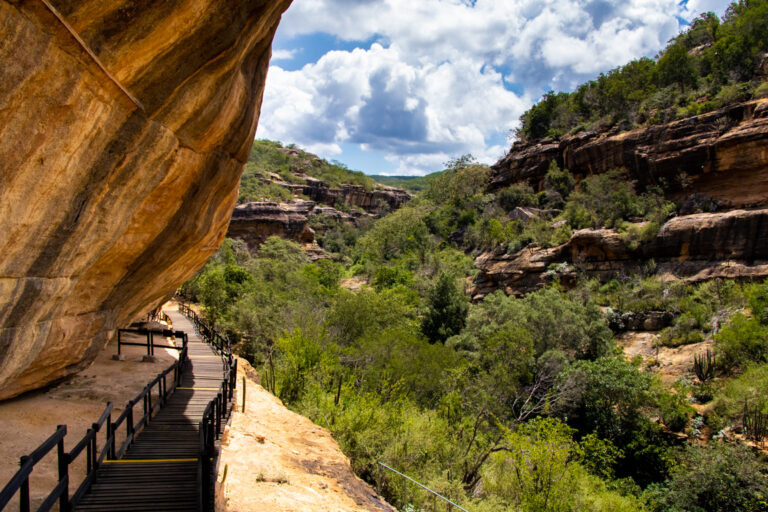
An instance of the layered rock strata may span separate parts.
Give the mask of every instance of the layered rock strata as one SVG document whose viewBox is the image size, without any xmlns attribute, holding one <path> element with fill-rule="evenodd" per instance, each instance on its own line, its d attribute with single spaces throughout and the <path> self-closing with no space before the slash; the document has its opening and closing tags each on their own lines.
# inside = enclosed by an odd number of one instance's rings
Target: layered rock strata
<svg viewBox="0 0 768 512">
<path fill-rule="evenodd" d="M 231 238 L 237 238 L 243 240 L 252 252 L 270 236 L 276 236 L 302 243 L 312 243 L 314 239 L 314 231 L 308 226 L 309 214 L 314 207 L 314 203 L 310 201 L 297 201 L 293 203 L 259 202 L 253 202 L 239 205 L 234 209 L 227 234 Z"/>
<path fill-rule="evenodd" d="M 88 365 L 118 327 L 154 307 L 195 272 L 217 248 L 224 235 L 236 200 L 239 178 L 253 140 L 274 31 L 290 0 L 194 0 L 179 2 L 137 2 L 125 0 L 0 0 L 0 124 L 4 131 L 0 143 L 0 273 L 0 400 L 66 376 Z"/>
<path fill-rule="evenodd" d="M 529 144 L 516 143 L 505 157 L 495 164 L 491 187 L 496 189 L 524 180 L 540 188 L 551 161 L 579 176 L 600 173 L 619 167 L 626 168 L 640 187 L 663 184 L 675 196 L 680 198 L 693 194 L 706 194 L 727 207 L 736 208 L 766 204 L 768 200 L 768 98 L 730 106 L 714 112 L 660 125 L 654 125 L 629 131 L 585 132 L 565 137 L 560 141 L 544 140 Z"/>
<path fill-rule="evenodd" d="M 576 231 L 568 242 L 557 247 L 544 249 L 536 246 L 530 246 L 513 254 L 507 254 L 502 250 L 481 255 L 474 263 L 481 271 L 474 282 L 473 299 L 478 300 L 494 290 L 501 289 L 508 294 L 520 295 L 538 289 L 557 276 L 567 282 L 569 277 L 580 274 L 605 280 L 651 270 L 660 275 L 696 282 L 714 278 L 762 278 L 768 276 L 768 209 L 752 210 L 735 210 L 723 213 L 704 213 L 676 217 L 667 222 L 654 238 L 633 248 L 617 231 L 606 229 L 587 229 Z"/>
<path fill-rule="evenodd" d="M 251 252 L 255 252 L 262 243 L 271 236 L 276 236 L 302 244 L 312 260 L 328 257 L 315 243 L 315 232 L 309 225 L 310 219 L 318 216 L 327 218 L 337 222 L 344 222 L 355 226 L 360 216 L 372 216 L 362 213 L 354 216 L 327 206 L 319 206 L 312 201 L 297 200 L 290 202 L 280 203 L 268 201 L 252 202 L 239 205 L 234 209 L 227 233 L 228 237 L 243 240 Z"/>
</svg>

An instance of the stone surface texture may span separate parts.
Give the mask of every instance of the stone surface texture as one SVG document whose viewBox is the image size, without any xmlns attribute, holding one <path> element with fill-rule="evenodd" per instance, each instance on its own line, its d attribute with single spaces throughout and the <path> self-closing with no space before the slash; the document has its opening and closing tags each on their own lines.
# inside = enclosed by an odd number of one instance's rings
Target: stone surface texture
<svg viewBox="0 0 768 512">
<path fill-rule="evenodd" d="M 672 279 L 683 279 L 694 282 L 715 278 L 762 278 L 768 276 L 768 209 L 744 210 L 740 209 L 721 213 L 703 213 L 676 217 L 668 221 L 654 238 L 632 249 L 616 231 L 609 229 L 585 229 L 576 231 L 567 243 L 553 248 L 527 247 L 513 254 L 507 254 L 502 250 L 482 254 L 474 261 L 480 272 L 475 281 L 472 293 L 474 299 L 478 300 L 495 290 L 502 289 L 508 294 L 520 295 L 538 289 L 557 276 L 567 283 L 569 277 L 581 273 L 604 280 L 645 271 L 652 265 L 656 274 Z"/>
<path fill-rule="evenodd" d="M 70 375 L 88 365 L 117 329 L 160 303 L 201 266 L 222 241 L 236 199 L 239 179 L 256 127 L 274 32 L 290 0 L 189 0 L 174 2 L 114 0 L 0 0 L 0 124 L 3 128 L 0 153 L 0 400 Z"/>
<path fill-rule="evenodd" d="M 555 160 L 561 168 L 567 168 L 578 177 L 605 172 L 618 167 L 626 168 L 640 187 L 661 184 L 675 196 L 682 198 L 691 194 L 706 194 L 726 207 L 738 208 L 765 204 L 768 199 L 768 98 L 729 106 L 717 111 L 664 124 L 650 126 L 622 132 L 617 129 L 605 132 L 592 131 L 564 137 L 560 142 L 547 139 L 530 144 L 516 143 L 507 155 L 494 165 L 491 187 L 497 189 L 527 179 L 534 187 L 540 187 L 551 161 Z"/>
</svg>

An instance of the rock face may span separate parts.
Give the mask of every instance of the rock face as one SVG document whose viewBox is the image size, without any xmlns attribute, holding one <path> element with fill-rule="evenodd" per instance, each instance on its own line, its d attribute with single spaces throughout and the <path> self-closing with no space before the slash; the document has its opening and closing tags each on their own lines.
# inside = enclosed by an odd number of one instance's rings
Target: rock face
<svg viewBox="0 0 768 512">
<path fill-rule="evenodd" d="M 672 278 L 681 278 L 693 282 L 720 277 L 727 278 L 760 278 L 768 276 L 768 209 L 736 210 L 723 213 L 690 215 L 673 218 L 665 224 L 655 237 L 632 249 L 616 231 L 607 229 L 587 229 L 576 231 L 568 242 L 560 246 L 546 249 L 530 246 L 514 254 L 499 252 L 482 254 L 474 264 L 482 271 L 476 279 L 472 295 L 476 301 L 498 288 L 509 294 L 524 294 L 538 289 L 557 275 L 568 282 L 568 277 L 578 272 L 605 280 L 620 276 L 641 272 L 650 265 L 655 266 L 655 273 Z"/>
<path fill-rule="evenodd" d="M 314 201 L 332 206 L 340 202 L 352 206 L 360 208 L 368 212 L 392 211 L 397 209 L 413 197 L 403 189 L 384 186 L 371 190 L 367 190 L 361 185 L 344 184 L 338 188 L 333 188 L 319 180 L 307 177 L 307 182 L 302 189 L 302 193 Z"/>
<path fill-rule="evenodd" d="M 495 165 L 491 186 L 497 189 L 525 179 L 539 188 L 552 160 L 578 176 L 600 173 L 619 167 L 625 167 L 641 187 L 662 183 L 677 196 L 682 197 L 692 194 L 705 194 L 731 208 L 760 205 L 768 203 L 768 98 L 735 105 L 703 115 L 691 117 L 667 124 L 651 126 L 630 131 L 587 132 L 565 137 L 559 142 L 545 139 L 534 144 L 515 144 L 507 155 Z"/>
<path fill-rule="evenodd" d="M 321 216 L 339 222 L 344 222 L 356 226 L 359 216 L 373 217 L 360 211 L 357 217 L 328 206 L 318 206 L 314 201 L 296 200 L 296 201 L 280 203 L 267 201 L 252 202 L 239 205 L 234 209 L 227 234 L 228 237 L 243 240 L 251 252 L 255 252 L 262 243 L 271 236 L 276 236 L 302 244 L 305 251 L 312 261 L 329 257 L 315 242 L 315 231 L 309 227 L 309 220 L 313 217 Z"/>
<path fill-rule="evenodd" d="M 202 0 L 182 2 L 139 2 L 124 0 L 0 0 L 0 124 L 4 131 L 0 143 L 0 289 L 0 400 L 69 375 L 89 364 L 117 328 L 158 304 L 193 273 L 217 248 L 224 235 L 237 195 L 238 181 L 255 132 L 274 30 L 291 0 Z"/>
<path fill-rule="evenodd" d="M 312 243 L 314 239 L 314 231 L 308 226 L 309 214 L 316 204 L 310 201 L 297 201 L 293 203 L 259 202 L 252 202 L 236 206 L 234 210 L 228 231 L 227 236 L 243 240 L 251 252 L 272 235 L 302 243 Z"/>
</svg>

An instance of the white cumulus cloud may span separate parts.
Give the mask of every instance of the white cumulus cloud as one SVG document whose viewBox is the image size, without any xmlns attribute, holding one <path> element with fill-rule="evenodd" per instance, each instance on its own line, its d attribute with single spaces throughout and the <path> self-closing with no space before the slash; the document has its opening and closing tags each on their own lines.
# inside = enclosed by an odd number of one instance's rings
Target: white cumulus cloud
<svg viewBox="0 0 768 512">
<path fill-rule="evenodd" d="M 488 163 L 502 155 L 504 135 L 517 124 L 518 118 L 546 89 L 568 90 L 599 73 L 641 56 L 652 56 L 681 29 L 680 19 L 690 20 L 702 10 L 713 10 L 721 14 L 728 2 L 720 0 L 625 0 L 297 0 L 285 15 L 279 29 L 281 39 L 324 33 L 345 41 L 377 41 L 368 47 L 347 51 L 332 51 L 292 72 L 280 67 L 281 62 L 296 57 L 292 51 L 278 50 L 268 76 L 258 136 L 299 143 L 330 157 L 341 154 L 341 145 L 351 143 L 381 154 L 404 174 L 438 170 L 447 159 L 469 152 Z"/>
</svg>

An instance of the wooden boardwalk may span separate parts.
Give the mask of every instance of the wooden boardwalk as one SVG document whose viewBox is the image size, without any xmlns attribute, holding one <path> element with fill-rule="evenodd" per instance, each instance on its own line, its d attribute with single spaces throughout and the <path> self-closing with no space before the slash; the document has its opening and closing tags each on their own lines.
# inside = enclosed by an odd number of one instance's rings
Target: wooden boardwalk
<svg viewBox="0 0 768 512">
<path fill-rule="evenodd" d="M 199 491 L 198 460 L 201 449 L 199 425 L 206 407 L 217 395 L 224 373 L 223 361 L 210 345 L 204 343 L 191 322 L 181 312 L 169 312 L 175 329 L 184 331 L 189 334 L 188 351 L 189 363 L 182 376 L 180 385 L 170 397 L 167 403 L 138 435 L 121 460 L 106 460 L 98 471 L 96 481 L 74 510 L 81 511 L 196 511 L 199 507 Z"/>
</svg>

